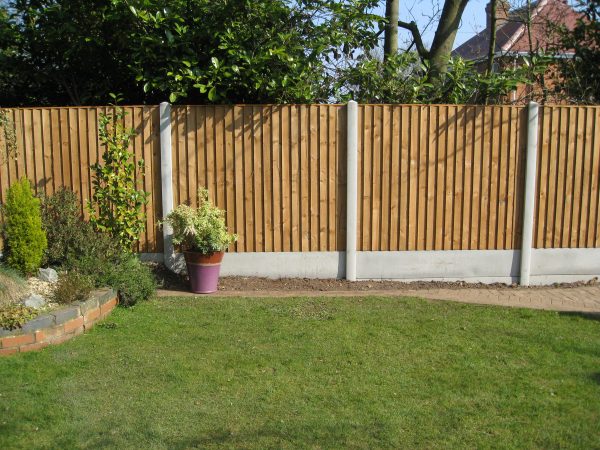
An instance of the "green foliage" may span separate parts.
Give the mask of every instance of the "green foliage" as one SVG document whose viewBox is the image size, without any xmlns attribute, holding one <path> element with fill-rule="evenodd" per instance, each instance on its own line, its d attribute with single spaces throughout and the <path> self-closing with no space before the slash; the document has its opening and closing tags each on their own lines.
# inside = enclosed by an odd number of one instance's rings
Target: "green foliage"
<svg viewBox="0 0 600 450">
<path fill-rule="evenodd" d="M 90 222 L 99 231 L 108 233 L 117 241 L 124 251 L 131 251 L 134 242 L 138 240 L 141 233 L 145 227 L 145 215 L 143 208 L 147 201 L 148 194 L 142 190 L 138 190 L 135 178 L 137 170 L 142 171 L 144 166 L 143 160 L 138 161 L 137 166 L 133 160 L 133 154 L 129 151 L 130 141 L 135 134 L 134 130 L 126 128 L 123 123 L 126 113 L 121 107 L 114 107 L 114 114 L 101 114 L 99 121 L 99 137 L 105 149 L 102 158 L 102 163 L 92 164 L 93 176 L 93 194 L 88 207 L 90 214 Z"/>
<path fill-rule="evenodd" d="M 90 224 L 83 220 L 80 209 L 80 204 L 75 193 L 65 188 L 62 188 L 52 195 L 42 198 L 41 211 L 43 226 L 46 232 L 48 244 L 45 255 L 45 265 L 64 265 L 71 256 L 85 253 L 85 249 L 94 244 L 95 240 L 95 233 Z"/>
<path fill-rule="evenodd" d="M 152 296 L 156 289 L 156 282 L 150 269 L 146 265 L 142 264 L 138 258 L 133 255 L 125 255 L 114 264 L 105 267 L 103 271 L 97 275 L 96 285 L 101 286 L 109 286 L 118 291 L 119 301 L 119 305 L 127 307 L 132 306 L 141 301 L 146 300 Z"/>
<path fill-rule="evenodd" d="M 70 271 L 60 275 L 59 279 L 54 289 L 52 297 L 52 301 L 59 304 L 70 304 L 77 301 L 82 301 L 87 299 L 94 286 L 93 280 L 89 276 L 81 274 L 75 271 Z"/>
<path fill-rule="evenodd" d="M 448 103 L 453 104 L 476 103 L 500 103 L 506 101 L 506 96 L 520 84 L 533 84 L 531 73 L 538 73 L 546 68 L 547 64 L 546 60 L 538 59 L 522 66 L 488 74 L 478 71 L 473 63 L 459 58 L 450 60 L 447 73 L 443 74 L 436 84 L 430 82 L 428 65 L 422 62 L 415 52 L 390 56 L 386 62 L 371 57 L 365 58 L 355 67 L 345 70 L 337 82 L 336 91 L 338 97 L 343 101 L 351 99 L 364 103 Z"/>
<path fill-rule="evenodd" d="M 3 210 L 5 217 L 5 221 L 3 230 L 6 243 L 6 260 L 8 265 L 24 274 L 32 274 L 40 267 L 47 244 L 46 235 L 42 227 L 40 211 L 40 202 L 33 194 L 29 180 L 24 177 L 9 187 L 5 204 Z"/>
<path fill-rule="evenodd" d="M 1 308 L 0 309 L 0 328 L 11 330 L 20 328 L 28 321 L 36 317 L 37 313 L 35 309 L 27 307 L 21 304 L 14 304 Z"/>
<path fill-rule="evenodd" d="M 583 15 L 577 22 L 576 26 L 570 31 L 565 26 L 560 30 L 562 47 L 574 50 L 575 54 L 574 58 L 565 58 L 560 61 L 560 69 L 564 84 L 557 86 L 560 90 L 565 89 L 568 99 L 573 102 L 595 104 L 600 101 L 600 0 L 586 0 L 578 2 L 578 9 Z"/>
<path fill-rule="evenodd" d="M 168 214 L 163 223 L 173 228 L 173 243 L 185 249 L 206 254 L 225 250 L 229 245 L 237 240 L 237 236 L 228 232 L 225 224 L 224 213 L 209 200 L 207 188 L 199 188 L 198 193 L 198 208 L 196 209 L 184 204 L 178 206 Z"/>
</svg>

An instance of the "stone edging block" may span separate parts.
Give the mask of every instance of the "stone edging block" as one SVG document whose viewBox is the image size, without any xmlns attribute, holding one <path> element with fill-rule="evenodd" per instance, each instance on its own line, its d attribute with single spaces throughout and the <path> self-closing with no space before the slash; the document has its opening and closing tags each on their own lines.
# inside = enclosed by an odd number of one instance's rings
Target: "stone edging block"
<svg viewBox="0 0 600 450">
<path fill-rule="evenodd" d="M 61 343 L 91 328 L 94 324 L 108 316 L 117 304 L 117 293 L 111 289 L 100 289 L 92 292 L 87 300 L 75 303 L 64 308 L 35 318 L 27 322 L 19 330 L 7 330 L 0 327 L 0 357 L 20 352 L 35 351 L 47 346 Z"/>
</svg>

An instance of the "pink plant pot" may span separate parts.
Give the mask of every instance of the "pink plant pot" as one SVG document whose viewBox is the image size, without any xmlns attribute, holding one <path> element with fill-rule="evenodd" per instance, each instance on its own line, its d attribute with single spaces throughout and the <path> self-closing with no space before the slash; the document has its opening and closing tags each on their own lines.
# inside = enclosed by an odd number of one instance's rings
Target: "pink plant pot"
<svg viewBox="0 0 600 450">
<path fill-rule="evenodd" d="M 224 252 L 216 252 L 207 255 L 195 252 L 190 252 L 186 251 L 184 254 L 185 259 L 192 292 L 197 293 L 206 294 L 216 292 L 218 288 L 218 284 L 221 262 L 223 258 Z"/>
</svg>

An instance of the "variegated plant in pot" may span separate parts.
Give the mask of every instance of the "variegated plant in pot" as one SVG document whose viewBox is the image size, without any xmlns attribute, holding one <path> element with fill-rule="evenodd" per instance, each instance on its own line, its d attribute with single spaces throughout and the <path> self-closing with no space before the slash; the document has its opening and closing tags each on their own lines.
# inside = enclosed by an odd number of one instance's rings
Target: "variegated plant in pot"
<svg viewBox="0 0 600 450">
<path fill-rule="evenodd" d="M 176 207 L 164 219 L 163 224 L 169 225 L 173 231 L 173 244 L 177 246 L 183 251 L 185 259 L 192 292 L 197 293 L 211 293 L 217 291 L 221 262 L 225 251 L 231 244 L 237 240 L 237 235 L 229 233 L 225 223 L 224 212 L 209 200 L 208 190 L 201 187 L 198 191 L 198 207 L 196 208 L 183 204 Z"/>
</svg>

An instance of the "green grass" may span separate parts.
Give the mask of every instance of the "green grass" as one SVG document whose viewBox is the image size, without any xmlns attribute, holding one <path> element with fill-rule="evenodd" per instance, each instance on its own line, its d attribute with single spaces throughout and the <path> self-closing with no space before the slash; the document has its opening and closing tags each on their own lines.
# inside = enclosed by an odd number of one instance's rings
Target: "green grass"
<svg viewBox="0 0 600 450">
<path fill-rule="evenodd" d="M 227 299 L 208 297 L 157 299 L 128 310 L 118 308 L 105 324 L 63 345 L 0 360 L 0 448 L 235 448 L 600 448 L 600 322 L 592 318 L 548 312 L 388 298 L 290 299 Z"/>
</svg>

